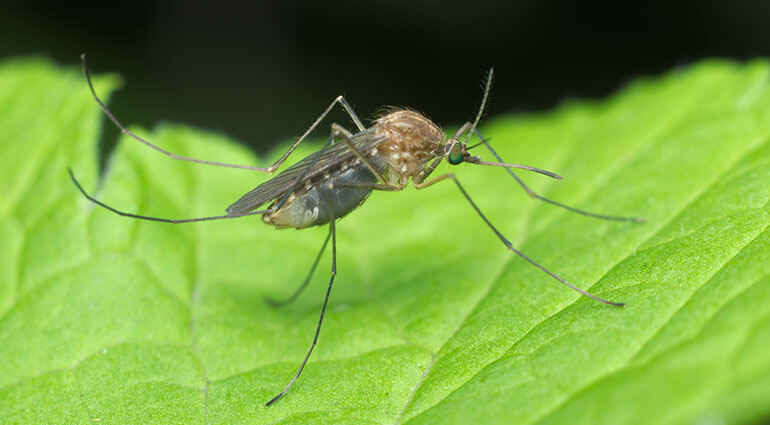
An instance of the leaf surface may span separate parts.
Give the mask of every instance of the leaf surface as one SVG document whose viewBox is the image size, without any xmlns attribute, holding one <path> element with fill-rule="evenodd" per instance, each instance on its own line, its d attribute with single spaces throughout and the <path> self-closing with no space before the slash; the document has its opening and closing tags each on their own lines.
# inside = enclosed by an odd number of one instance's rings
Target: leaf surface
<svg viewBox="0 0 770 425">
<path fill-rule="evenodd" d="M 59 69 L 40 59 L 19 59 L 0 64 L 0 170 L 3 199 L 0 216 L 0 415 L 6 423 L 159 423 L 202 424 L 273 423 L 428 424 L 433 423 L 614 424 L 758 421 L 770 415 L 770 143 L 770 92 L 767 63 L 702 62 L 657 78 L 639 80 L 605 101 L 568 103 L 550 113 L 490 118 L 481 129 L 505 160 L 549 169 L 566 177 L 560 183 L 520 172 L 527 183 L 544 196 L 591 211 L 646 217 L 644 225 L 593 220 L 530 199 L 503 170 L 467 164 L 437 172 L 454 172 L 489 219 L 525 253 L 568 280 L 600 296 L 628 304 L 615 309 L 579 296 L 503 248 L 451 183 L 399 193 L 374 193 L 364 206 L 338 223 L 338 273 L 319 343 L 305 371 L 286 397 L 270 408 L 263 407 L 292 377 L 311 341 L 329 274 L 330 254 L 325 254 L 307 292 L 291 305 L 277 310 L 264 304 L 263 296 L 286 297 L 303 281 L 328 229 L 274 230 L 255 217 L 179 226 L 121 218 L 84 200 L 67 178 L 70 166 L 85 187 L 106 203 L 131 212 L 175 218 L 215 215 L 268 176 L 171 160 L 127 138 L 120 142 L 102 179 L 97 178 L 96 154 L 103 118 L 76 69 Z M 168 123 L 151 131 L 133 129 L 167 150 L 183 155 L 222 162 L 265 164 L 281 152 L 260 159 L 224 136 Z M 118 84 L 115 77 L 100 77 L 96 88 L 105 95 Z M 308 144 L 291 157 L 294 162 L 320 146 Z"/>
</svg>

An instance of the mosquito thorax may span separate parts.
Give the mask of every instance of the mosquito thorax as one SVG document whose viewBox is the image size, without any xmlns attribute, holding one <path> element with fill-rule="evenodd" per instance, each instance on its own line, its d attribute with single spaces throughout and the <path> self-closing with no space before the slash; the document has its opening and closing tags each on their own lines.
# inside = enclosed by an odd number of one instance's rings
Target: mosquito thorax
<svg viewBox="0 0 770 425">
<path fill-rule="evenodd" d="M 382 137 L 385 141 L 368 153 L 371 157 L 378 156 L 385 162 L 388 168 L 386 174 L 390 184 L 405 185 L 412 178 L 423 172 L 428 162 L 435 158 L 440 150 L 443 137 L 443 133 L 439 126 L 423 115 L 413 110 L 397 110 L 388 113 L 377 119 L 373 129 L 376 137 Z"/>
</svg>

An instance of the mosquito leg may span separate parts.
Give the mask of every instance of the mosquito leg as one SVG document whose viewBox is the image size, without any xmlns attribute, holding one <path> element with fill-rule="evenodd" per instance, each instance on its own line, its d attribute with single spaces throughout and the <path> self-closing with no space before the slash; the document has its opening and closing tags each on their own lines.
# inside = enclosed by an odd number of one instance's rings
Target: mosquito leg
<svg viewBox="0 0 770 425">
<path fill-rule="evenodd" d="M 646 220 L 640 217 L 632 217 L 614 216 L 594 213 L 583 210 L 560 203 L 539 195 L 527 186 L 511 169 L 506 167 L 505 169 L 528 194 L 531 198 L 539 200 L 585 216 L 606 220 L 633 222 L 645 222 Z M 476 129 L 476 134 L 481 139 L 481 143 L 485 145 L 488 149 L 499 162 L 504 162 L 502 159 L 491 146 L 486 139 L 485 140 Z"/>
<path fill-rule="evenodd" d="M 352 143 L 350 133 L 346 134 L 342 131 L 347 131 L 336 124 L 332 124 L 332 130 L 335 135 L 339 135 L 348 147 L 369 169 L 381 184 L 387 184 L 386 181 L 380 172 L 364 154 Z"/>
<path fill-rule="evenodd" d="M 68 169 L 69 174 L 71 179 L 81 193 L 90 201 L 95 204 L 119 215 L 138 219 L 176 224 L 184 223 L 236 218 L 245 216 L 265 214 L 273 211 L 270 209 L 253 211 L 244 213 L 204 217 L 185 219 L 171 219 L 147 216 L 129 213 L 118 210 L 98 200 L 87 193 L 82 187 L 74 175 L 71 169 Z"/>
<path fill-rule="evenodd" d="M 329 113 L 336 104 L 340 104 L 354 122 L 358 130 L 361 131 L 365 130 L 365 127 L 343 95 L 336 97 L 323 112 L 300 137 L 275 163 L 266 169 L 267 172 L 273 173 L 311 132 L 318 126 Z M 350 134 L 346 129 L 345 133 Z"/>
<path fill-rule="evenodd" d="M 336 235 L 333 198 L 330 194 L 334 192 L 330 186 L 329 197 L 330 211 L 331 215 L 329 224 L 332 243 L 332 261 L 331 274 L 328 287 L 325 296 L 313 341 L 298 371 L 284 389 L 276 396 L 266 403 L 266 408 L 285 395 L 290 388 L 291 388 L 302 372 L 317 342 L 325 312 L 336 273 Z"/>
<path fill-rule="evenodd" d="M 300 295 L 307 286 L 328 244 L 331 234 L 329 233 L 326 238 L 305 280 L 291 296 L 287 298 L 278 300 L 270 297 L 265 297 L 265 302 L 274 307 L 282 307 L 291 303 Z"/>
<path fill-rule="evenodd" d="M 81 54 L 82 69 L 89 87 L 95 100 L 101 108 L 106 116 L 110 119 L 121 132 L 155 150 L 174 159 L 217 166 L 251 170 L 265 172 L 270 170 L 268 168 L 248 166 L 196 159 L 177 155 L 161 148 L 153 144 L 132 132 L 125 127 L 110 110 L 102 100 L 98 96 L 93 86 L 87 64 L 86 55 Z"/>
<path fill-rule="evenodd" d="M 352 133 L 340 125 L 336 123 L 332 123 L 332 133 L 343 137 L 349 139 L 353 137 L 353 133 Z M 336 143 L 336 138 L 335 141 Z"/>
<path fill-rule="evenodd" d="M 440 181 L 451 179 L 456 185 L 462 194 L 481 218 L 506 247 L 517 255 L 527 261 L 558 281 L 583 295 L 602 303 L 615 306 L 623 306 L 623 303 L 612 302 L 591 294 L 568 282 L 516 249 L 512 244 L 488 219 L 481 211 L 462 186 L 453 174 L 443 174 L 423 183 L 414 184 L 417 189 L 424 189 Z"/>
<path fill-rule="evenodd" d="M 86 55 L 82 53 L 81 58 L 83 71 L 90 89 L 95 100 L 99 105 L 105 114 L 116 126 L 121 132 L 155 150 L 172 158 L 191 162 L 204 164 L 263 172 L 274 173 L 287 158 L 310 133 L 315 129 L 331 110 L 335 104 L 340 104 L 354 122 L 360 131 L 365 129 L 362 123 L 344 97 L 341 95 L 334 99 L 331 103 L 296 142 L 277 160 L 270 167 L 260 167 L 241 165 L 196 159 L 174 154 L 144 139 L 127 129 L 108 108 L 98 96 L 93 86 L 89 71 L 87 66 Z"/>
</svg>

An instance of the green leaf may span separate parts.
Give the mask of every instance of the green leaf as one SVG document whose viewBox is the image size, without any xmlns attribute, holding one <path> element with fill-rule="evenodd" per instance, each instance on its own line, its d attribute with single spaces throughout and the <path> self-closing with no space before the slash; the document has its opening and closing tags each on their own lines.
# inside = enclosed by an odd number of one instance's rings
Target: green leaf
<svg viewBox="0 0 770 425">
<path fill-rule="evenodd" d="M 0 64 L 0 215 L 0 417 L 3 423 L 166 423 L 535 424 L 744 423 L 770 417 L 770 143 L 769 64 L 706 61 L 659 78 L 637 81 L 606 101 L 569 103 L 548 114 L 490 118 L 482 129 L 505 159 L 548 169 L 565 176 L 564 182 L 519 173 L 540 194 L 590 211 L 646 217 L 644 225 L 590 219 L 530 199 L 503 170 L 467 164 L 451 168 L 483 211 L 521 250 L 564 278 L 602 297 L 627 303 L 625 308 L 613 308 L 581 297 L 505 249 L 450 183 L 399 193 L 374 193 L 362 208 L 338 223 L 338 273 L 319 343 L 303 374 L 284 399 L 267 409 L 263 404 L 280 391 L 296 371 L 312 339 L 329 274 L 330 254 L 325 254 L 307 292 L 292 305 L 277 310 L 264 304 L 263 296 L 286 297 L 302 282 L 328 229 L 274 230 L 255 217 L 177 226 L 122 218 L 86 201 L 69 181 L 66 169 L 70 166 L 86 188 L 105 202 L 131 212 L 177 218 L 222 214 L 224 207 L 268 176 L 171 160 L 130 139 L 123 138 L 102 180 L 97 179 L 96 146 L 104 119 L 77 70 L 56 68 L 44 60 L 24 59 Z M 169 151 L 202 159 L 247 164 L 268 163 L 281 153 L 260 159 L 224 136 L 176 125 L 161 125 L 152 132 L 134 129 Z M 97 89 L 105 95 L 118 84 L 115 78 L 98 78 Z M 319 147 L 303 146 L 292 161 Z M 515 95 L 495 92 L 497 100 Z"/>
</svg>

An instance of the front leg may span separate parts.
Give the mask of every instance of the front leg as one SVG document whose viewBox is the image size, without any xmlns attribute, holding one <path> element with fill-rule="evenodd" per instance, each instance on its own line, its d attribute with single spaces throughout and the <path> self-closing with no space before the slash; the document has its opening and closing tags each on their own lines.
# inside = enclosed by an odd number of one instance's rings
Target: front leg
<svg viewBox="0 0 770 425">
<path fill-rule="evenodd" d="M 609 301 L 592 294 L 570 283 L 538 263 L 515 248 L 511 242 L 497 229 L 483 213 L 458 181 L 454 174 L 448 173 L 436 177 L 423 183 L 415 183 L 416 189 L 423 189 L 441 181 L 448 180 L 452 180 L 470 205 L 498 238 L 509 250 L 541 270 L 556 280 L 583 295 L 602 303 L 615 306 L 622 307 L 623 303 Z"/>
</svg>

